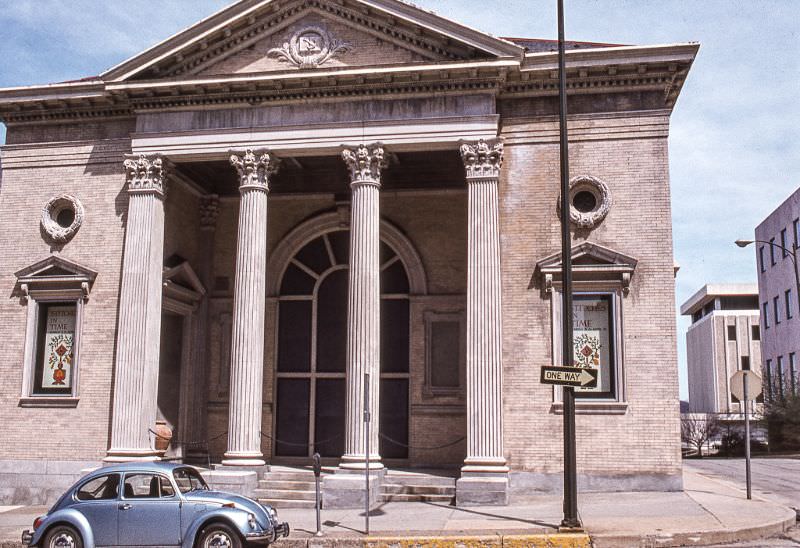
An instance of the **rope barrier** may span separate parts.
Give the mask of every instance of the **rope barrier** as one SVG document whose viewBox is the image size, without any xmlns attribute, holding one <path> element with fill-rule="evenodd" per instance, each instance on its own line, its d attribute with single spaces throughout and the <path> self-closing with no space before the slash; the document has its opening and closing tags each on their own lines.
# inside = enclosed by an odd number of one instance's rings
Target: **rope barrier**
<svg viewBox="0 0 800 548">
<path fill-rule="evenodd" d="M 162 440 L 167 441 L 176 446 L 189 447 L 197 447 L 208 446 L 212 442 L 228 435 L 227 431 L 219 435 L 209 439 L 190 442 L 185 441 L 181 441 L 175 438 L 164 437 L 151 429 L 147 430 L 157 438 Z"/>
<path fill-rule="evenodd" d="M 272 440 L 274 443 L 279 444 L 287 445 L 291 447 L 302 447 L 306 448 L 313 447 L 326 444 L 340 439 L 344 437 L 343 435 L 339 435 L 329 438 L 325 440 L 317 441 L 311 444 L 307 443 L 300 443 L 290 442 L 284 441 L 263 432 L 260 432 L 262 437 Z"/>
<path fill-rule="evenodd" d="M 393 439 L 383 433 L 379 433 L 379 436 L 385 440 L 397 445 L 410 449 L 413 449 L 419 451 L 430 451 L 448 448 L 456 445 L 466 440 L 466 437 L 462 437 L 450 443 L 438 446 L 428 447 L 415 446 L 406 444 Z"/>
</svg>

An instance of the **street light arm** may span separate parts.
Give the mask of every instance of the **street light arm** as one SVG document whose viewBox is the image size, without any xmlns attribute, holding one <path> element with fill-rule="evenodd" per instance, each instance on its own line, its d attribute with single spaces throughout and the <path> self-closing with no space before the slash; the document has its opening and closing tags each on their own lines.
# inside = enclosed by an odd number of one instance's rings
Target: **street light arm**
<svg viewBox="0 0 800 548">
<path fill-rule="evenodd" d="M 779 244 L 773 242 L 769 242 L 762 240 L 737 240 L 735 243 L 742 248 L 746 247 L 753 243 L 759 243 L 772 246 L 777 247 L 786 253 L 792 260 L 797 265 L 797 246 L 793 246 L 793 248 L 789 249 Z"/>
</svg>

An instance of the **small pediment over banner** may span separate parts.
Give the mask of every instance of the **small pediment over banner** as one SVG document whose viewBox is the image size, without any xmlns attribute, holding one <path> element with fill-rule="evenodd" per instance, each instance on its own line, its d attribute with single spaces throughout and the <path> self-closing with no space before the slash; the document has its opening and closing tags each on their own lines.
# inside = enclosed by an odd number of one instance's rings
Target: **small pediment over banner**
<svg viewBox="0 0 800 548">
<path fill-rule="evenodd" d="M 184 261 L 173 267 L 165 267 L 163 272 L 164 306 L 169 310 L 179 313 L 186 313 L 195 307 L 206 294 L 206 290 L 195 271 L 188 262 Z"/>
<path fill-rule="evenodd" d="M 590 242 L 585 242 L 571 248 L 573 278 L 577 282 L 587 282 L 619 284 L 626 294 L 638 262 L 636 258 L 606 247 Z M 562 271 L 562 254 L 558 252 L 544 258 L 537 263 L 531 282 L 531 287 L 539 287 L 548 293 L 552 292 L 553 285 L 561 283 Z"/>
<path fill-rule="evenodd" d="M 81 292 L 84 298 L 88 296 L 89 291 L 98 274 L 96 271 L 58 256 L 50 256 L 16 272 L 15 275 L 17 279 L 16 290 L 22 295 L 27 296 L 31 290 L 38 291 L 44 291 L 73 290 Z"/>
</svg>

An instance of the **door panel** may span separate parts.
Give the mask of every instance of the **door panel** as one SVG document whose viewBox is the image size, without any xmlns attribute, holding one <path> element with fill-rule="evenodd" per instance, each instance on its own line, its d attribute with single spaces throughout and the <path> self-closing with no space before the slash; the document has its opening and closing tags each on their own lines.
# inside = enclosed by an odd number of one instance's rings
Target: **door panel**
<svg viewBox="0 0 800 548">
<path fill-rule="evenodd" d="M 317 379 L 316 384 L 315 423 L 315 449 L 323 457 L 341 457 L 344 452 L 344 444 L 345 426 L 344 422 L 345 412 L 346 385 L 344 379 Z"/>
<path fill-rule="evenodd" d="M 279 378 L 277 385 L 278 399 L 276 425 L 276 437 L 282 442 L 276 442 L 276 456 L 299 457 L 308 457 L 309 416 L 310 384 L 310 379 L 297 379 Z"/>
<path fill-rule="evenodd" d="M 136 473 L 125 475 L 124 482 L 123 497 L 118 504 L 118 544 L 122 546 L 180 546 L 181 536 L 181 514 L 180 500 L 174 492 L 168 479 L 157 474 Z M 162 487 L 169 487 L 165 491 Z"/>
</svg>

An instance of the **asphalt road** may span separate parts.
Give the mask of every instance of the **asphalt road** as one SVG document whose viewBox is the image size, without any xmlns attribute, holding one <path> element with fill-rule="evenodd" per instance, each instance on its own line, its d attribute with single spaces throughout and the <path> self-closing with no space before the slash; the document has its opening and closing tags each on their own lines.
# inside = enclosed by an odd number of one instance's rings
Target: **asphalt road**
<svg viewBox="0 0 800 548">
<path fill-rule="evenodd" d="M 751 460 L 752 476 L 752 486 L 753 498 L 758 497 L 800 510 L 800 458 L 755 458 Z M 683 466 L 693 471 L 714 479 L 738 485 L 743 491 L 746 487 L 745 459 L 730 459 L 707 458 L 703 459 L 686 459 Z M 795 528 L 778 537 L 761 541 L 731 545 L 722 545 L 712 548 L 777 548 L 800 547 L 800 526 Z"/>
</svg>

